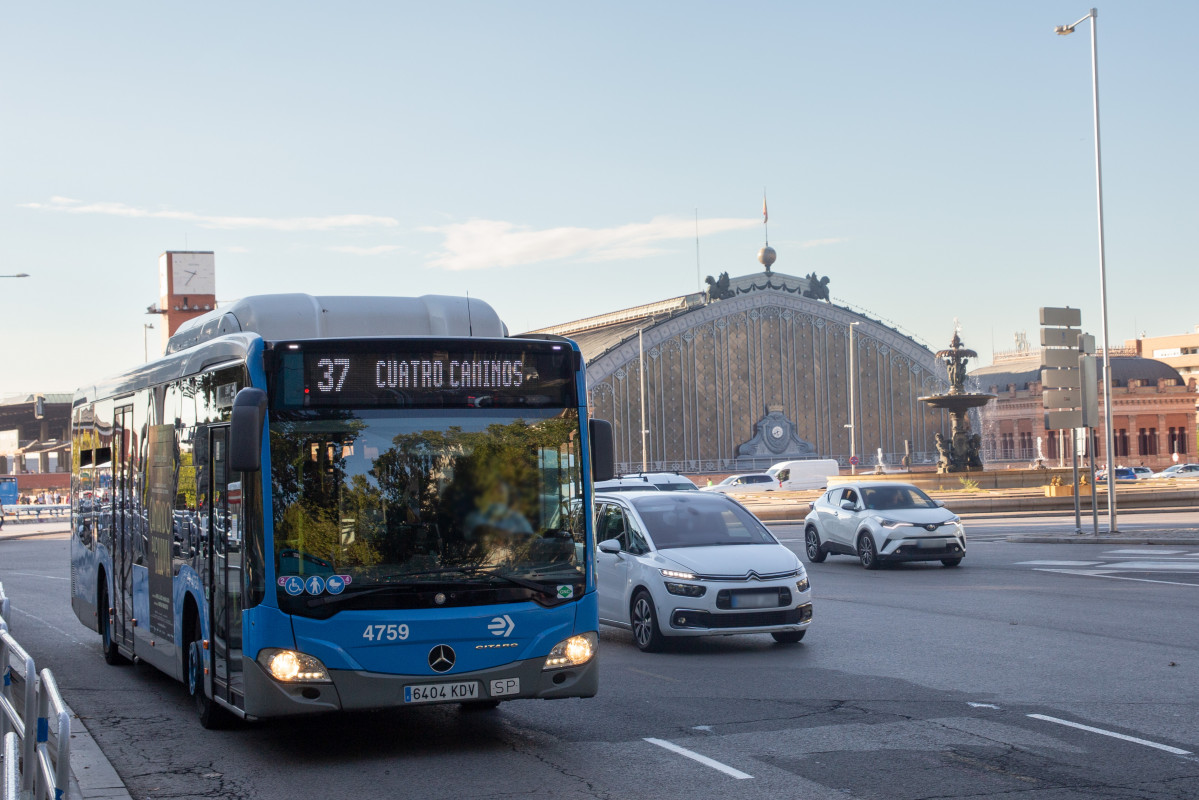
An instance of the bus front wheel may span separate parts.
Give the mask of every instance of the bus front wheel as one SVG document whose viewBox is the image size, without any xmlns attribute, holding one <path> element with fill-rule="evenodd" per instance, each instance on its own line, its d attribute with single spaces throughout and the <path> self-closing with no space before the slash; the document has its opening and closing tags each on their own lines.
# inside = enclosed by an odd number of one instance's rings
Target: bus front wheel
<svg viewBox="0 0 1199 800">
<path fill-rule="evenodd" d="M 188 664 L 188 688 L 194 699 L 198 716 L 202 726 L 207 729 L 220 729 L 227 725 L 231 715 L 206 694 L 204 676 L 204 661 L 202 632 L 198 616 L 193 623 L 193 634 L 187 650 Z"/>
</svg>

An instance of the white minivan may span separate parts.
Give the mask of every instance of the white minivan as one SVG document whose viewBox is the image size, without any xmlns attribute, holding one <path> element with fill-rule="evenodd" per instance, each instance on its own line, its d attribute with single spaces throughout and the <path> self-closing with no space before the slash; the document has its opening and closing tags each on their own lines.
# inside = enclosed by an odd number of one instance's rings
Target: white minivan
<svg viewBox="0 0 1199 800">
<path fill-rule="evenodd" d="M 768 469 L 767 473 L 779 481 L 778 490 L 791 490 L 824 489 L 827 485 L 829 476 L 839 475 L 839 463 L 832 459 L 812 459 L 779 462 Z"/>
</svg>

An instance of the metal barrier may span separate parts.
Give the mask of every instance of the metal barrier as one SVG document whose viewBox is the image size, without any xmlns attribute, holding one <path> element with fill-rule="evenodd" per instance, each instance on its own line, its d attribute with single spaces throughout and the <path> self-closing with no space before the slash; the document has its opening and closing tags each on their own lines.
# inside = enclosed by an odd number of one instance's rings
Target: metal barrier
<svg viewBox="0 0 1199 800">
<path fill-rule="evenodd" d="M 12 636 L 6 622 L 10 605 L 0 584 L 0 648 L 0 735 L 3 739 L 3 776 L 1 800 L 39 800 L 43 798 L 63 799 L 68 793 L 70 773 L 70 716 L 51 672 L 47 669 L 38 674 L 33 660 Z"/>
<path fill-rule="evenodd" d="M 4 800 L 13 800 L 19 796 L 19 786 L 20 774 L 18 762 L 19 756 L 19 741 L 15 733 L 8 733 L 3 736 L 2 762 L 3 766 L 3 777 L 0 783 L 0 797 Z"/>
</svg>

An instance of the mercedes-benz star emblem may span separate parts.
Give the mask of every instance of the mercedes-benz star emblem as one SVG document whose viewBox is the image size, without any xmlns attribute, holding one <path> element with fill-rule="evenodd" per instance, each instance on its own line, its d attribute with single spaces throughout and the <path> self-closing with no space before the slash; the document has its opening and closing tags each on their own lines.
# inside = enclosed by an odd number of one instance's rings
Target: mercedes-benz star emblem
<svg viewBox="0 0 1199 800">
<path fill-rule="evenodd" d="M 454 666 L 455 660 L 455 652 L 450 646 L 442 644 L 435 647 L 429 652 L 428 661 L 432 670 L 439 673 L 443 673 L 449 670 Z"/>
</svg>

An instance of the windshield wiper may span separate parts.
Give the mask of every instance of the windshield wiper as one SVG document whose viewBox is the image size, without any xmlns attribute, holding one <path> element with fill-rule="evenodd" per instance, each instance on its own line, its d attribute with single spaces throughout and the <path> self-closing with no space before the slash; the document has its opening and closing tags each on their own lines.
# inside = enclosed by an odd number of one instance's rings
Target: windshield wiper
<svg viewBox="0 0 1199 800">
<path fill-rule="evenodd" d="M 534 591 L 551 598 L 559 599 L 556 591 L 536 582 L 502 572 L 491 568 L 475 566 L 465 566 L 406 572 L 386 576 L 380 580 L 395 581 L 403 578 L 458 574 L 472 577 L 479 575 L 496 578 Z M 307 601 L 309 608 L 336 603 L 381 592 L 401 590 L 413 591 L 419 589 L 417 585 L 396 582 L 351 592 L 334 595 L 326 595 L 312 598 Z"/>
<path fill-rule="evenodd" d="M 479 566 L 465 566 L 461 567 L 451 567 L 403 573 L 391 577 L 410 577 L 453 574 L 459 574 L 472 577 L 478 575 L 497 578 L 551 597 L 557 597 L 557 592 L 539 583 L 491 568 Z"/>
</svg>

